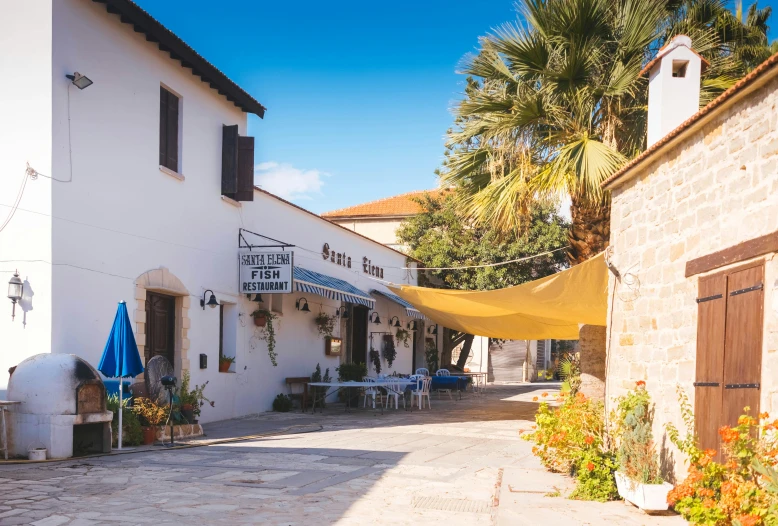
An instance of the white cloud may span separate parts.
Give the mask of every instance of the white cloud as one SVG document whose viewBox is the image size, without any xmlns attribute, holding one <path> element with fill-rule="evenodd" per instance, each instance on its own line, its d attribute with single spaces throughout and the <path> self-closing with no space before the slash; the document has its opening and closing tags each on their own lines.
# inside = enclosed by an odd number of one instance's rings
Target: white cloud
<svg viewBox="0 0 778 526">
<path fill-rule="evenodd" d="M 265 162 L 255 165 L 255 183 L 263 189 L 287 200 L 302 199 L 311 199 L 313 194 L 320 194 L 324 184 L 323 177 L 330 175 L 315 169 L 309 170 L 299 169 L 287 163 Z"/>
</svg>

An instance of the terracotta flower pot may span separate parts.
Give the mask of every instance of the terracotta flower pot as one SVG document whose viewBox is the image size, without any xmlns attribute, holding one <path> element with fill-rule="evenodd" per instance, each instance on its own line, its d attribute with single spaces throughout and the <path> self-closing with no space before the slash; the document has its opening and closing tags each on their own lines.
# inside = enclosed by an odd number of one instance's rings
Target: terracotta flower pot
<svg viewBox="0 0 778 526">
<path fill-rule="evenodd" d="M 181 408 L 181 413 L 184 419 L 190 424 L 194 424 L 194 407 L 190 404 L 184 404 Z"/>
<path fill-rule="evenodd" d="M 267 323 L 267 316 L 264 314 L 259 314 L 254 317 L 254 322 L 256 326 L 261 327 L 265 327 Z"/>
<path fill-rule="evenodd" d="M 143 445 L 151 445 L 155 443 L 156 437 L 156 426 L 142 426 L 143 438 Z"/>
<path fill-rule="evenodd" d="M 230 366 L 231 366 L 231 362 L 220 362 L 219 365 L 219 372 L 229 372 Z"/>
</svg>

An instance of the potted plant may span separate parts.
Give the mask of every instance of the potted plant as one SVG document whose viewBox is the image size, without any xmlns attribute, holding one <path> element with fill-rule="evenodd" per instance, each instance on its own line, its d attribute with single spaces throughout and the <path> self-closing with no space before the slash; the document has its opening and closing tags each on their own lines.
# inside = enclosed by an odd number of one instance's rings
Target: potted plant
<svg viewBox="0 0 778 526">
<path fill-rule="evenodd" d="M 141 421 L 143 433 L 143 445 L 152 445 L 156 439 L 156 426 L 164 424 L 168 417 L 169 413 L 169 408 L 163 405 L 159 405 L 148 398 L 142 397 L 137 397 L 133 403 L 133 410 L 138 416 Z"/>
<path fill-rule="evenodd" d="M 235 361 L 235 357 L 219 356 L 219 372 L 223 373 L 228 372 L 231 366 Z"/>
<path fill-rule="evenodd" d="M 323 337 L 332 337 L 336 319 L 335 316 L 331 316 L 323 312 L 319 312 L 319 313 L 314 319 L 319 335 Z"/>
<path fill-rule="evenodd" d="M 267 310 L 258 308 L 250 314 L 254 320 L 254 324 L 259 327 L 265 327 L 269 319 L 274 315 Z"/>
<path fill-rule="evenodd" d="M 201 385 L 195 385 L 193 390 L 189 390 L 190 376 L 190 371 L 184 371 L 178 395 L 181 411 L 181 415 L 187 424 L 196 424 L 201 413 L 201 408 L 205 403 L 209 403 L 213 408 L 215 403 L 204 396 L 204 390 L 209 382 L 207 381 Z"/>
<path fill-rule="evenodd" d="M 637 381 L 634 389 L 630 390 L 626 395 L 619 398 L 614 421 L 616 438 L 618 443 L 617 458 L 618 467 L 615 476 L 618 492 L 623 499 L 646 511 L 663 511 L 668 509 L 667 497 L 673 486 L 662 479 L 659 463 L 652 434 L 653 412 L 650 396 L 645 387 L 645 381 Z"/>
<path fill-rule="evenodd" d="M 376 374 L 380 374 L 381 370 L 381 359 L 378 351 L 371 347 L 369 353 L 369 357 L 374 367 Z"/>
<path fill-rule="evenodd" d="M 397 340 L 404 345 L 405 349 L 409 347 L 410 331 L 401 328 L 397 330 L 396 335 Z"/>
<path fill-rule="evenodd" d="M 397 351 L 394 343 L 394 339 L 391 334 L 383 336 L 382 347 L 382 353 L 383 357 L 387 362 L 388 367 L 391 368 L 395 359 L 397 355 Z"/>
<path fill-rule="evenodd" d="M 275 352 L 276 339 L 275 341 L 275 329 L 274 322 L 278 317 L 277 315 L 265 309 L 257 309 L 252 314 L 255 320 L 255 324 L 260 327 L 260 332 L 256 335 L 257 339 L 262 340 L 267 342 L 269 356 L 273 366 L 277 366 L 277 355 Z M 258 317 L 263 320 L 263 324 L 261 326 L 257 321 Z"/>
</svg>

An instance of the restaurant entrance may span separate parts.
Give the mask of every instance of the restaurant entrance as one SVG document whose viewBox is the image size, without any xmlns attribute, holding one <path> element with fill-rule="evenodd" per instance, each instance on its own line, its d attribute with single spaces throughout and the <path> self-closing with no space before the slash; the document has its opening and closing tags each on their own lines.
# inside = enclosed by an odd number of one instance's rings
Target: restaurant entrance
<svg viewBox="0 0 778 526">
<path fill-rule="evenodd" d="M 351 363 L 363 363 L 367 364 L 368 316 L 368 309 L 361 306 L 355 306 L 352 311 L 351 322 Z"/>
</svg>

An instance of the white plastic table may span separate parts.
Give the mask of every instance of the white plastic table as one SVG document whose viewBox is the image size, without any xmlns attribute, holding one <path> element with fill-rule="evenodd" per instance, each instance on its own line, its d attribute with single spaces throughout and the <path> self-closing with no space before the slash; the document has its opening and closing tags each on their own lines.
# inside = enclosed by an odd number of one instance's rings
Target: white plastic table
<svg viewBox="0 0 778 526">
<path fill-rule="evenodd" d="M 0 423 L 2 434 L 2 447 L 4 454 L 5 460 L 8 460 L 8 449 L 7 428 L 6 424 L 5 415 L 7 408 L 12 405 L 18 405 L 22 403 L 18 401 L 8 401 L 0 400 Z"/>
<path fill-rule="evenodd" d="M 414 385 L 416 381 L 401 379 L 396 381 L 379 380 L 368 382 L 347 381 L 343 382 L 312 382 L 308 383 L 309 386 L 318 387 L 323 387 L 336 388 L 335 391 L 325 393 L 320 399 L 323 401 L 326 397 L 339 392 L 344 389 L 355 388 L 383 388 L 390 391 L 392 387 Z M 313 411 L 315 412 L 317 398 L 314 393 L 313 400 Z M 347 397 L 346 410 L 349 410 L 350 397 Z M 383 414 L 383 406 L 381 406 L 381 411 Z"/>
</svg>

